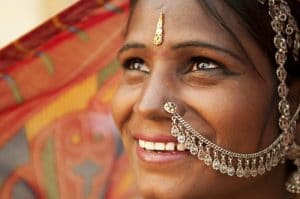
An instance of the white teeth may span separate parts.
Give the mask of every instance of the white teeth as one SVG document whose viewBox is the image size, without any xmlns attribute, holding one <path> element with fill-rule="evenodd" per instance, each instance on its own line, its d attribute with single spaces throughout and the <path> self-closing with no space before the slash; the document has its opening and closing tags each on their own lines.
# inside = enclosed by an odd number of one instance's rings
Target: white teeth
<svg viewBox="0 0 300 199">
<path fill-rule="evenodd" d="M 154 144 L 156 143 L 146 141 L 145 144 L 145 149 L 148 150 L 154 150 L 155 148 Z"/>
<path fill-rule="evenodd" d="M 164 151 L 185 151 L 185 148 L 183 144 L 178 144 L 174 142 L 169 142 L 165 143 L 161 142 L 151 142 L 142 140 L 138 140 L 138 143 L 139 147 L 140 147 L 147 150 Z"/>
<path fill-rule="evenodd" d="M 171 142 L 167 143 L 166 142 L 165 149 L 165 150 L 170 151 L 174 151 L 175 149 L 175 143 Z"/>
<path fill-rule="evenodd" d="M 184 144 L 177 144 L 177 150 L 180 151 L 185 151 L 185 147 Z"/>
<path fill-rule="evenodd" d="M 155 150 L 160 150 L 161 151 L 165 150 L 165 144 L 163 143 L 155 143 Z"/>
<path fill-rule="evenodd" d="M 143 140 L 139 140 L 138 143 L 141 148 L 145 148 L 145 141 Z"/>
</svg>

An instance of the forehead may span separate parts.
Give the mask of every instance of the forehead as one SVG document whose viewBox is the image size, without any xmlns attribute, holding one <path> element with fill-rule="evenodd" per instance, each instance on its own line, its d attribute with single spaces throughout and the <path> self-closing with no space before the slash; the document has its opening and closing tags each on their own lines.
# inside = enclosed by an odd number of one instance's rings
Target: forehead
<svg viewBox="0 0 300 199">
<path fill-rule="evenodd" d="M 214 44 L 224 48 L 236 49 L 237 51 L 241 50 L 239 45 L 234 36 L 224 29 L 216 19 L 210 12 L 207 7 L 203 5 L 203 1 L 197 0 L 139 0 L 132 14 L 132 17 L 128 27 L 128 33 L 127 31 L 126 41 L 131 42 L 141 42 L 149 45 L 152 43 L 159 15 L 161 12 L 165 14 L 165 23 L 164 28 L 165 30 L 163 47 L 167 47 L 174 44 L 188 40 L 199 40 L 208 43 Z M 222 9 L 222 17 L 230 16 L 231 13 L 227 11 L 230 9 Z M 221 4 L 221 7 L 225 5 L 220 1 L 216 1 L 217 4 Z M 237 20 L 234 16 L 232 20 Z"/>
</svg>

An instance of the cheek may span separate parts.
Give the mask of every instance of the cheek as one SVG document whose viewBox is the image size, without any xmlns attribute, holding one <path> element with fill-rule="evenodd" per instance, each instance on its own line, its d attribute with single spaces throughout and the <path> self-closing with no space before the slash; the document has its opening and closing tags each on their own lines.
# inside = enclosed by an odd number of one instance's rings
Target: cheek
<svg viewBox="0 0 300 199">
<path fill-rule="evenodd" d="M 222 146 L 231 148 L 232 150 L 241 151 L 255 151 L 259 142 L 261 134 L 264 130 L 265 125 L 270 115 L 270 109 L 275 105 L 271 104 L 273 95 L 273 89 L 266 85 L 255 83 L 248 83 L 246 82 L 242 84 L 223 84 L 213 88 L 198 90 L 197 92 L 190 90 L 186 95 L 189 102 L 205 120 L 214 131 L 216 142 Z"/>
<path fill-rule="evenodd" d="M 133 88 L 129 88 L 131 87 L 121 85 L 118 89 L 112 101 L 112 114 L 115 122 L 118 128 L 121 130 L 124 123 L 130 115 L 133 109 L 133 106 L 137 98 L 138 90 L 139 89 Z"/>
</svg>

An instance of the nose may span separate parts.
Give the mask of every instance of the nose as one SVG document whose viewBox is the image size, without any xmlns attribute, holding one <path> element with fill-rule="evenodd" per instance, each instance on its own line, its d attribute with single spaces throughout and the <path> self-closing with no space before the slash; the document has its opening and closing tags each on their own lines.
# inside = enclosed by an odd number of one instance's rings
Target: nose
<svg viewBox="0 0 300 199">
<path fill-rule="evenodd" d="M 177 111 L 179 114 L 183 114 L 184 110 L 181 102 L 180 91 L 177 86 L 176 79 L 171 73 L 160 71 L 161 72 L 152 73 L 144 84 L 143 88 L 136 103 L 134 107 L 134 112 L 138 113 L 143 117 L 149 119 L 155 120 L 159 120 L 168 118 L 168 119 L 172 116 L 164 110 L 164 104 L 167 102 L 174 102 L 177 106 Z"/>
</svg>

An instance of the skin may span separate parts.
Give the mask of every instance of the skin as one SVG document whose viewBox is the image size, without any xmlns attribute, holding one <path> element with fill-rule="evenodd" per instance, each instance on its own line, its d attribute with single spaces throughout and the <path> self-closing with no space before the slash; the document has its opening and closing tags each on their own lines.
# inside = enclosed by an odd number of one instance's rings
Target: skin
<svg viewBox="0 0 300 199">
<path fill-rule="evenodd" d="M 255 178 L 243 179 L 222 175 L 208 167 L 191 155 L 179 160 L 161 164 L 150 163 L 140 160 L 136 152 L 137 144 L 136 135 L 141 133 L 147 136 L 154 136 L 170 135 L 171 122 L 170 117 L 162 108 L 166 101 L 172 101 L 177 104 L 179 113 L 199 132 L 215 143 L 229 150 L 242 153 L 251 153 L 262 149 L 269 145 L 279 134 L 277 127 L 277 99 L 275 73 L 265 53 L 249 34 L 238 17 L 220 1 L 214 1 L 215 6 L 219 11 L 235 37 L 223 28 L 199 1 L 189 0 L 142 0 L 137 3 L 133 13 L 119 58 L 125 70 L 120 86 L 114 98 L 112 105 L 113 116 L 117 125 L 121 132 L 123 143 L 131 161 L 139 189 L 144 198 L 229 198 L 233 199 L 238 198 L 248 199 L 253 198 L 287 198 L 284 188 L 286 173 L 285 165 L 280 165 L 264 175 Z M 156 46 L 152 43 L 158 18 L 162 11 L 165 15 L 165 30 L 164 41 L 162 45 Z M 198 67 L 204 62 L 209 69 Z"/>
</svg>

